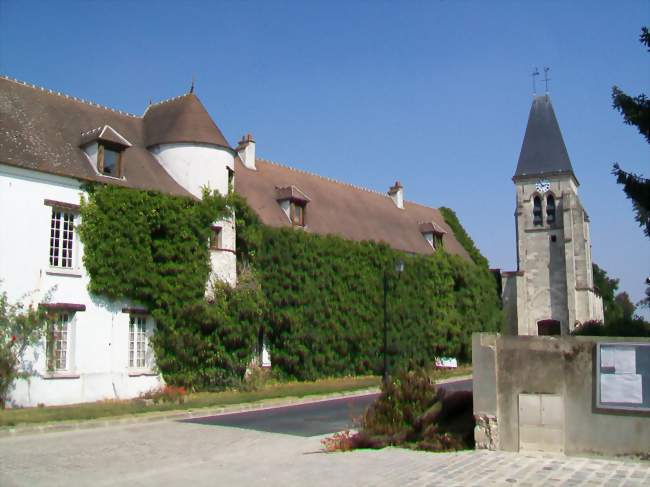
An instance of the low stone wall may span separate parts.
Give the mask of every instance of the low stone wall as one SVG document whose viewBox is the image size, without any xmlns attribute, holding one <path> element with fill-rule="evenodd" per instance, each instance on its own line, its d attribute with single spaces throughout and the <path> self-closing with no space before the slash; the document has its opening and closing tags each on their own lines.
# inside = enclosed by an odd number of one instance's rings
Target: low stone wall
<svg viewBox="0 0 650 487">
<path fill-rule="evenodd" d="M 625 342 L 650 343 L 650 339 L 598 337 L 561 337 L 503 336 L 488 334 L 475 334 L 473 338 L 474 410 L 476 421 L 475 436 L 477 448 L 517 451 L 523 449 L 563 451 L 567 454 L 646 455 L 650 452 L 650 413 L 646 411 L 615 411 L 598 409 L 596 399 L 596 346 L 598 342 Z M 539 397 L 539 420 L 526 409 L 527 405 L 534 404 Z"/>
</svg>

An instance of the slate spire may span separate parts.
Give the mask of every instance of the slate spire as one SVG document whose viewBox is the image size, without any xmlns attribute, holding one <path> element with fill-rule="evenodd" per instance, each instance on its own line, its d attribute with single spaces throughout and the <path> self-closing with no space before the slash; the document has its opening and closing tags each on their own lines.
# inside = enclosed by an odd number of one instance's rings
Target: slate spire
<svg viewBox="0 0 650 487">
<path fill-rule="evenodd" d="M 534 97 L 522 146 L 514 178 L 526 176 L 538 176 L 561 173 L 569 173 L 575 177 L 569 156 L 548 94 Z"/>
</svg>

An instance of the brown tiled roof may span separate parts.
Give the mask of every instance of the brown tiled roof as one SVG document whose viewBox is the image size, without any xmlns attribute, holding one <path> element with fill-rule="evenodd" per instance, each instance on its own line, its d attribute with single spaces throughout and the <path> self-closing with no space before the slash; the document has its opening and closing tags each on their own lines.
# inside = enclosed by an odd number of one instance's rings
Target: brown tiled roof
<svg viewBox="0 0 650 487">
<path fill-rule="evenodd" d="M 141 117 L 115 110 L 4 77 L 0 78 L 0 163 L 88 181 L 95 181 L 141 189 L 156 190 L 171 194 L 190 196 L 188 192 L 175 182 L 146 148 L 148 144 L 145 135 L 158 142 L 184 142 L 193 137 L 186 137 L 191 127 L 197 128 L 196 142 L 228 146 L 225 140 L 195 95 L 188 95 L 152 106 L 147 111 L 147 116 Z M 108 178 L 97 173 L 80 146 L 85 140 L 84 135 L 95 136 L 94 131 L 116 139 L 124 138 L 132 145 L 123 151 L 124 179 Z M 165 113 L 167 117 L 180 116 L 178 121 L 163 122 L 161 118 Z M 192 114 L 200 119 L 196 122 L 191 121 Z M 108 132 L 104 130 L 107 125 L 112 129 Z"/>
<path fill-rule="evenodd" d="M 235 189 L 246 198 L 250 206 L 256 211 L 263 223 L 276 227 L 290 227 L 291 223 L 277 201 L 277 188 L 296 186 L 311 198 L 305 210 L 306 230 L 319 234 L 333 234 L 357 241 L 370 240 L 385 243 L 398 250 L 420 254 L 431 254 L 435 251 L 420 233 L 420 222 L 430 221 L 444 231 L 443 246 L 449 252 L 469 259 L 469 255 L 457 241 L 438 210 L 406 201 L 403 210 L 396 207 L 393 201 L 389 196 L 301 171 L 260 159 L 256 160 L 256 170 L 247 169 L 236 157 L 235 168 Z"/>
<path fill-rule="evenodd" d="M 170 100 L 149 106 L 143 117 L 145 128 L 145 141 L 147 147 L 163 143 L 205 143 L 230 148 L 229 144 L 202 104 L 192 92 Z"/>
<path fill-rule="evenodd" d="M 160 143 L 191 142 L 206 143 L 231 148 L 198 99 L 193 93 L 150 106 L 142 117 L 117 111 L 0 76 L 0 163 L 87 181 L 94 181 L 187 196 L 192 196 L 172 179 L 146 147 Z M 244 195 L 265 224 L 277 227 L 290 227 L 291 223 L 277 202 L 278 194 L 301 197 L 307 202 L 305 230 L 320 234 L 335 234 L 351 240 L 369 240 L 383 242 L 396 249 L 419 254 L 430 254 L 435 252 L 420 232 L 420 224 L 426 222 L 444 231 L 443 244 L 447 251 L 469 258 L 438 210 L 406 201 L 403 209 L 397 208 L 389 196 L 262 160 L 256 160 L 257 170 L 250 170 L 236 157 L 236 190 Z M 97 138 L 103 133 L 114 142 L 125 140 L 131 145 L 123 151 L 122 158 L 125 180 L 108 178 L 98 174 L 80 146 L 89 137 Z"/>
</svg>

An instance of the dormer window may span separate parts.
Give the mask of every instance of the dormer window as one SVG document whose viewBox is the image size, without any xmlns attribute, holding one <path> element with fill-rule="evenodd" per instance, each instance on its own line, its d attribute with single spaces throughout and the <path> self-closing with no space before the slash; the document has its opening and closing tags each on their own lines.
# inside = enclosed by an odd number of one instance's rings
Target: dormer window
<svg viewBox="0 0 650 487">
<path fill-rule="evenodd" d="M 120 178 L 122 174 L 121 167 L 121 149 L 101 142 L 98 147 L 97 160 L 97 169 L 99 173 L 108 176 L 116 177 Z"/>
<path fill-rule="evenodd" d="M 305 226 L 305 203 L 298 201 L 291 201 L 290 205 L 291 221 L 294 226 Z"/>
<path fill-rule="evenodd" d="M 276 199 L 284 212 L 293 226 L 304 227 L 306 226 L 306 206 L 310 200 L 300 189 L 293 185 L 285 187 L 279 188 L 276 187 Z"/>
<path fill-rule="evenodd" d="M 131 146 L 130 142 L 109 125 L 104 126 L 82 133 L 80 147 L 82 147 L 98 174 L 110 177 L 119 178 L 123 178 L 123 154 L 126 149 Z"/>
<path fill-rule="evenodd" d="M 435 250 L 442 249 L 443 247 L 443 236 L 447 232 L 434 221 L 420 223 L 419 227 L 420 231 L 424 238 L 431 247 Z"/>
</svg>

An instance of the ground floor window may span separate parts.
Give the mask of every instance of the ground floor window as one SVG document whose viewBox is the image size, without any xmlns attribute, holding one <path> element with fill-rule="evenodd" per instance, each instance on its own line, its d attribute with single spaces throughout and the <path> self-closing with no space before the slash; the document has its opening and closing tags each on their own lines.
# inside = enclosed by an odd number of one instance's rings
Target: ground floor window
<svg viewBox="0 0 650 487">
<path fill-rule="evenodd" d="M 48 370 L 52 371 L 67 370 L 69 362 L 69 337 L 70 313 L 57 313 L 53 321 L 50 326 L 47 341 L 47 364 Z"/>
<path fill-rule="evenodd" d="M 142 315 L 134 315 L 130 315 L 129 336 L 129 367 L 141 368 L 145 368 L 146 336 L 146 316 Z"/>
</svg>

